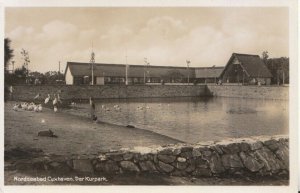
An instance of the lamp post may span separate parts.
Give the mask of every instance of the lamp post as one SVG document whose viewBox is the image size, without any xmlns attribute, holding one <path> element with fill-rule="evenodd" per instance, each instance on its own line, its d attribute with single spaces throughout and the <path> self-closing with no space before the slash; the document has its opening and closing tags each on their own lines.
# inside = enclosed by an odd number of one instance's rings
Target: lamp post
<svg viewBox="0 0 300 193">
<path fill-rule="evenodd" d="M 92 50 L 90 62 L 91 63 L 91 67 L 92 81 L 92 85 L 94 85 L 94 68 L 95 58 L 95 54 Z"/>
<path fill-rule="evenodd" d="M 189 84 L 189 66 L 191 62 L 190 60 L 186 60 L 187 65 L 188 77 L 188 86 Z"/>
</svg>

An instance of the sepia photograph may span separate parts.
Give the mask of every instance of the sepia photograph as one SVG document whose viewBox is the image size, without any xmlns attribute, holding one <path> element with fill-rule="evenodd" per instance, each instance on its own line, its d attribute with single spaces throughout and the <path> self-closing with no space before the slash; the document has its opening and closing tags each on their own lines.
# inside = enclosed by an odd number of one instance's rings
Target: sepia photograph
<svg viewBox="0 0 300 193">
<path fill-rule="evenodd" d="M 124 185 L 175 186 L 290 186 L 290 108 L 289 103 L 290 79 L 290 26 L 289 7 L 279 6 L 275 7 L 184 7 L 108 7 L 28 7 L 4 7 L 4 185 L 9 186 L 71 185 L 90 186 Z"/>
</svg>

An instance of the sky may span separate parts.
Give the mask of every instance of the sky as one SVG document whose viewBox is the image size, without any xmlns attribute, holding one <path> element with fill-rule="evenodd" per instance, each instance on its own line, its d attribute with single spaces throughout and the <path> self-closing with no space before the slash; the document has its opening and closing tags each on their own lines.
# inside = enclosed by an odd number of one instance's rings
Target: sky
<svg viewBox="0 0 300 193">
<path fill-rule="evenodd" d="M 106 8 L 102 7 L 94 8 L 61 8 L 57 7 L 31 8 L 24 8 L 10 7 L 5 9 L 5 37 L 11 39 L 11 46 L 14 51 L 15 68 L 22 66 L 23 62 L 21 52 L 22 48 L 28 51 L 30 59 L 29 70 L 43 72 L 50 71 L 57 71 L 60 63 L 62 72 L 64 71 L 67 61 L 80 62 L 89 62 L 92 49 L 95 53 L 95 63 L 143 64 L 146 57 L 150 65 L 177 66 L 186 66 L 186 59 L 191 61 L 190 67 L 225 66 L 232 53 L 260 54 L 265 50 L 269 52 L 270 57 L 289 57 L 289 44 L 288 8 L 263 7 L 233 7 L 203 7 L 143 8 L 139 7 L 125 8 Z"/>
</svg>

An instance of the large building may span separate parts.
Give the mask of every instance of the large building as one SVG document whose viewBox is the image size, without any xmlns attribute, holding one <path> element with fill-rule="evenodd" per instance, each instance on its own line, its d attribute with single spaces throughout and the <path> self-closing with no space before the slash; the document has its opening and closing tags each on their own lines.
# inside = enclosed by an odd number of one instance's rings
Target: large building
<svg viewBox="0 0 300 193">
<path fill-rule="evenodd" d="M 95 85 L 118 84 L 184 84 L 188 83 L 205 84 L 215 84 L 221 82 L 224 84 L 241 84 L 245 85 L 250 84 L 263 84 L 268 85 L 270 84 L 272 75 L 258 55 L 254 55 L 233 53 L 225 67 L 190 67 L 158 66 L 133 65 L 117 64 L 111 64 L 97 63 L 93 64 L 87 63 L 67 62 L 65 73 L 66 84 L 71 85 L 93 84 Z"/>
<path fill-rule="evenodd" d="M 258 55 L 253 55 L 245 54 L 233 53 L 224 69 L 220 76 L 220 80 L 221 79 L 223 83 L 228 84 L 232 83 L 233 84 L 260 84 L 269 85 L 271 82 L 272 75 L 262 60 Z"/>
<path fill-rule="evenodd" d="M 220 73 L 215 73 L 215 71 L 220 71 L 220 68 L 216 67 L 208 68 L 191 68 L 183 67 L 161 66 L 128 65 L 122 64 L 109 64 L 97 63 L 93 64 L 93 66 L 89 63 L 67 62 L 65 73 L 66 84 L 71 85 L 92 84 L 92 77 L 95 77 L 93 82 L 95 85 L 116 84 L 126 84 L 126 79 L 128 84 L 182 84 L 199 82 L 215 82 L 219 78 Z"/>
</svg>

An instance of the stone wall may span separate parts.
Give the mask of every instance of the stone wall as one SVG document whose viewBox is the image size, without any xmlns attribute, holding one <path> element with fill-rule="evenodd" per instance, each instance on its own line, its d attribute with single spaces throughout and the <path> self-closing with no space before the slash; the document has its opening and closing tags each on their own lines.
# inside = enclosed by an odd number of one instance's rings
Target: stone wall
<svg viewBox="0 0 300 193">
<path fill-rule="evenodd" d="M 202 177 L 234 175 L 257 175 L 261 176 L 274 175 L 278 176 L 283 175 L 287 176 L 289 172 L 289 141 L 287 136 L 274 136 L 272 137 L 263 137 L 239 139 L 233 139 L 225 141 L 200 143 L 191 145 L 184 144 L 172 145 L 161 147 L 138 147 L 131 149 L 125 149 L 118 151 L 104 152 L 90 157 L 84 156 L 75 156 L 71 158 L 67 158 L 63 157 L 54 159 L 50 157 L 45 156 L 41 159 L 35 159 L 38 161 L 31 161 L 40 169 L 66 171 L 72 171 L 99 174 L 140 173 L 146 172 L 151 173 L 158 173 L 176 176 L 189 176 Z"/>
<path fill-rule="evenodd" d="M 129 98 L 162 97 L 186 97 L 205 96 L 207 93 L 207 89 L 205 85 L 201 85 L 197 86 L 193 85 L 130 85 L 126 86 L 122 85 L 87 86 L 89 85 L 82 86 L 60 85 L 36 85 L 38 86 L 30 85 L 18 85 L 14 86 L 14 91 L 13 98 L 16 100 L 32 100 L 39 92 L 42 98 L 46 98 L 47 94 L 51 94 L 60 93 L 60 96 L 64 99 L 87 99 L 91 96 L 97 99 L 110 98 Z"/>
<path fill-rule="evenodd" d="M 259 86 L 261 87 L 255 86 L 249 86 L 229 85 L 207 85 L 208 90 L 210 91 L 211 95 L 215 96 L 228 97 L 250 98 L 267 99 L 273 99 L 288 100 L 289 98 L 289 87 L 287 86 Z"/>
</svg>

